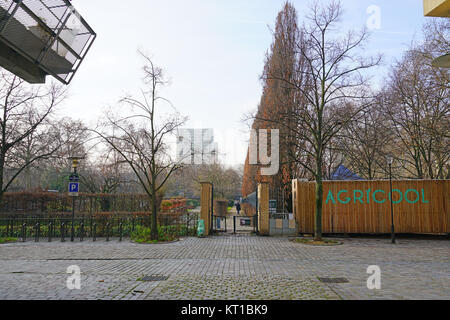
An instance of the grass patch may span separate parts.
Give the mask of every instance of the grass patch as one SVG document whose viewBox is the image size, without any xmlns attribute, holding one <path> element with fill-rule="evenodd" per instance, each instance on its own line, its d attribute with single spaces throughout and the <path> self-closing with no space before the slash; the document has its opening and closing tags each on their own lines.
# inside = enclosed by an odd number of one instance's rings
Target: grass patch
<svg viewBox="0 0 450 320">
<path fill-rule="evenodd" d="M 326 239 L 322 239 L 322 241 L 316 241 L 313 239 L 297 238 L 292 240 L 293 242 L 298 243 L 310 245 L 319 246 L 329 246 L 340 245 L 343 243 L 342 242 L 334 240 Z"/>
<path fill-rule="evenodd" d="M 14 238 L 8 237 L 6 238 L 0 238 L 0 244 L 10 243 L 17 242 L 17 238 Z"/>
<path fill-rule="evenodd" d="M 135 230 L 131 235 L 131 240 L 137 243 L 146 244 L 155 244 L 159 243 L 172 242 L 178 240 L 177 235 L 170 233 L 167 228 L 163 227 L 158 227 L 158 240 L 151 240 L 151 229 L 140 226 L 137 226 Z"/>
</svg>

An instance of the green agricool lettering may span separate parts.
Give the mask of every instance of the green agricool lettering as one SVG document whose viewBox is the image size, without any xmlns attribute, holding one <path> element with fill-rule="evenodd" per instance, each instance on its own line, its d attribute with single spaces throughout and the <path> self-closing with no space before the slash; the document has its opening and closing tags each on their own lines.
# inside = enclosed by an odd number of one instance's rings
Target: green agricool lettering
<svg viewBox="0 0 450 320">
<path fill-rule="evenodd" d="M 410 189 L 403 191 L 393 188 L 392 193 L 381 189 L 371 190 L 372 189 L 364 190 L 360 190 L 358 189 L 350 190 L 343 189 L 334 194 L 332 190 L 329 190 L 326 199 L 326 204 L 332 203 L 333 204 L 346 204 L 353 203 L 368 204 L 372 203 L 382 204 L 391 200 L 391 196 L 394 204 L 397 204 L 405 202 L 411 204 L 428 204 L 429 202 L 425 197 L 425 189 Z"/>
</svg>

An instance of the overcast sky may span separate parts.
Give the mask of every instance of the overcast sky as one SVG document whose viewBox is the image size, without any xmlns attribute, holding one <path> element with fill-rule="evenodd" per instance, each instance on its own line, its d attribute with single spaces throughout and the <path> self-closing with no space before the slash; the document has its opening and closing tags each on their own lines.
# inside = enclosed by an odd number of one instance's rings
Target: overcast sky
<svg viewBox="0 0 450 320">
<path fill-rule="evenodd" d="M 171 101 L 180 113 L 190 118 L 186 127 L 214 129 L 222 162 L 234 165 L 243 163 L 246 155 L 248 137 L 247 128 L 241 121 L 245 113 L 256 109 L 261 96 L 261 85 L 259 77 L 263 69 L 265 54 L 271 44 L 272 36 L 268 26 L 273 27 L 277 13 L 282 7 L 284 0 L 91 0 L 74 0 L 73 4 L 98 34 L 97 39 L 70 86 L 70 97 L 60 113 L 94 124 L 107 106 L 114 105 L 121 96 L 128 93 L 135 94 L 142 86 L 142 62 L 136 52 L 139 47 L 151 54 L 155 63 L 164 69 L 171 80 L 171 85 L 164 89 L 163 96 Z M 373 31 L 370 45 L 366 52 L 370 54 L 380 52 L 385 53 L 387 65 L 401 55 L 414 38 L 420 38 L 424 20 L 422 0 L 343 0 L 345 27 L 361 28 L 370 17 L 366 10 L 373 4 L 381 9 L 381 28 Z M 311 1 L 307 0 L 290 1 L 296 6 L 301 21 Z"/>
</svg>

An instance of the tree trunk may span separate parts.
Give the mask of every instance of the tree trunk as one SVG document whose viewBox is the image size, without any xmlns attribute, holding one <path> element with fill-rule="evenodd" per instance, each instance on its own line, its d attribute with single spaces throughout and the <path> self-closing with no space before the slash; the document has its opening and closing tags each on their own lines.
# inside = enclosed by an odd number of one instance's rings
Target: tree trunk
<svg viewBox="0 0 450 320">
<path fill-rule="evenodd" d="M 5 157 L 1 155 L 0 156 L 0 209 L 2 205 L 3 195 L 5 191 L 6 190 L 3 190 L 4 179 L 3 174 L 4 176 L 4 163 L 5 163 L 4 159 Z M 3 152 L 2 153 L 3 155 Z"/>
<path fill-rule="evenodd" d="M 316 198 L 315 221 L 315 226 L 314 241 L 322 241 L 322 218 L 323 196 L 323 178 L 322 165 L 323 161 L 322 154 L 322 149 L 319 147 L 317 152 L 316 165 Z M 320 146 L 322 142 L 320 138 L 319 145 Z M 319 136 L 321 136 L 321 132 L 319 130 Z"/>
<path fill-rule="evenodd" d="M 321 241 L 322 239 L 322 216 L 323 194 L 323 185 L 322 176 L 320 172 L 316 177 L 316 200 L 315 221 L 315 229 L 314 240 L 317 241 Z"/>
<path fill-rule="evenodd" d="M 158 240 L 158 235 L 157 216 L 157 199 L 156 192 L 157 191 L 153 190 L 152 195 L 152 215 L 151 220 L 152 218 L 151 225 L 151 240 Z"/>
</svg>

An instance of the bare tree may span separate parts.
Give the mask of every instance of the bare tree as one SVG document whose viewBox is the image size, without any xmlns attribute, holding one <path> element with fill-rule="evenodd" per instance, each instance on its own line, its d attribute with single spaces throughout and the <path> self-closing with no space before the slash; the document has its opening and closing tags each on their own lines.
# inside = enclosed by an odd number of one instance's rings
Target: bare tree
<svg viewBox="0 0 450 320">
<path fill-rule="evenodd" d="M 130 96 L 125 97 L 120 101 L 122 106 L 128 107 L 126 115 L 122 116 L 111 112 L 106 114 L 106 120 L 103 124 L 103 128 L 94 130 L 103 140 L 109 146 L 116 151 L 129 166 L 136 176 L 140 184 L 148 196 L 152 206 L 151 227 L 151 239 L 158 239 L 157 219 L 158 209 L 158 202 L 162 200 L 160 193 L 171 175 L 182 166 L 171 159 L 169 147 L 167 143 L 167 137 L 173 133 L 187 120 L 175 111 L 167 115 L 157 106 L 164 102 L 172 108 L 170 101 L 158 95 L 159 88 L 167 84 L 162 69 L 156 66 L 147 54 L 138 52 L 145 60 L 144 68 L 145 82 L 149 87 L 148 91 L 142 91 L 142 98 L 138 99 Z"/>
<path fill-rule="evenodd" d="M 378 65 L 381 60 L 381 56 L 368 58 L 363 57 L 362 51 L 369 35 L 365 28 L 358 32 L 350 31 L 343 36 L 338 28 L 342 12 L 341 4 L 337 1 L 332 1 L 326 5 L 319 5 L 317 1 L 312 7 L 311 14 L 306 18 L 310 21 L 302 27 L 296 45 L 297 59 L 295 76 L 289 79 L 284 76 L 275 68 L 266 73 L 266 79 L 276 79 L 295 89 L 297 102 L 295 111 L 286 113 L 280 120 L 262 118 L 261 120 L 272 122 L 282 126 L 288 126 L 296 138 L 291 140 L 296 146 L 297 151 L 292 159 L 307 169 L 316 182 L 315 240 L 322 240 L 322 216 L 324 165 L 325 152 L 330 142 L 343 127 L 347 123 L 368 106 L 361 101 L 369 95 L 369 82 L 370 78 L 365 75 L 365 71 Z"/>
<path fill-rule="evenodd" d="M 125 163 L 119 153 L 115 150 L 109 147 L 108 149 L 98 155 L 98 156 L 94 161 L 90 161 L 87 165 L 84 165 L 82 170 L 80 170 L 80 180 L 85 187 L 92 193 L 101 193 L 108 194 L 115 193 L 118 188 L 119 188 L 120 184 L 125 182 L 124 173 L 124 169 L 123 167 Z"/>
<path fill-rule="evenodd" d="M 370 180 L 377 178 L 385 177 L 386 171 L 386 156 L 389 150 L 386 147 L 392 139 L 391 130 L 386 124 L 388 120 L 386 115 L 380 107 L 380 104 L 375 101 L 369 107 L 345 125 L 341 133 L 337 134 L 337 141 L 336 152 L 342 154 L 343 158 L 342 162 L 350 169 L 363 178 Z"/>
<path fill-rule="evenodd" d="M 441 23 L 433 23 L 426 26 L 424 35 L 426 40 L 421 44 L 412 46 L 405 54 L 392 68 L 389 79 L 383 93 L 385 98 L 381 105 L 389 118 L 388 126 L 393 130 L 397 144 L 403 146 L 393 153 L 397 161 L 401 163 L 406 176 L 421 179 L 441 179 L 446 178 L 450 157 L 450 73 L 448 69 L 436 68 L 431 65 L 432 60 L 441 53 L 435 46 L 444 43 L 446 37 L 450 37 L 450 21 Z"/>
<path fill-rule="evenodd" d="M 4 193 L 24 171 L 37 161 L 51 156 L 60 148 L 60 144 L 54 143 L 54 136 L 51 131 L 51 125 L 48 120 L 55 109 L 64 99 L 65 93 L 61 86 L 53 84 L 49 86 L 30 86 L 21 79 L 1 70 L 0 75 L 0 203 Z"/>
<path fill-rule="evenodd" d="M 242 177 L 238 171 L 232 168 L 228 168 L 221 164 L 212 164 L 210 165 L 203 165 L 198 167 L 196 176 L 194 179 L 199 185 L 200 181 L 211 181 L 214 185 L 214 195 L 219 198 L 231 200 L 240 195 L 242 186 Z"/>
<path fill-rule="evenodd" d="M 68 190 L 67 180 L 70 173 L 70 167 L 71 163 L 67 158 L 76 156 L 83 157 L 87 157 L 91 148 L 90 142 L 93 140 L 92 134 L 87 127 L 82 121 L 72 119 L 67 117 L 52 120 L 53 144 L 59 146 L 55 153 L 50 157 L 37 163 L 41 171 L 45 170 L 45 175 L 41 185 L 45 186 L 49 184 L 53 185 L 53 188 L 63 192 Z M 88 159 L 87 160 L 81 162 L 80 170 L 86 167 Z"/>
</svg>

